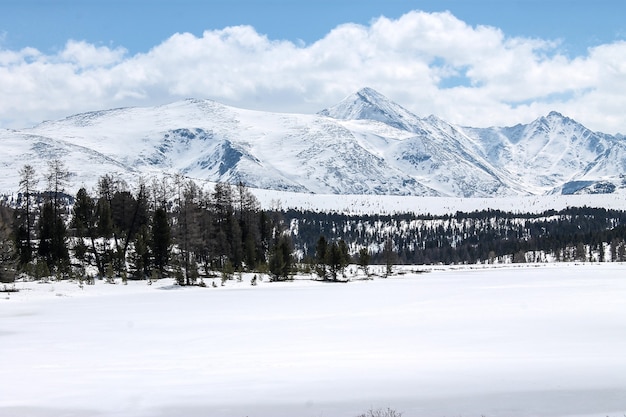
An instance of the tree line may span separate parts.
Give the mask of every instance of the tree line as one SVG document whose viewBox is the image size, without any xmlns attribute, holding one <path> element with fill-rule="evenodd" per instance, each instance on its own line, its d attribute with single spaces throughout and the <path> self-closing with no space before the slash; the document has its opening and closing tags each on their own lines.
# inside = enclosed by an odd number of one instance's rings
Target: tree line
<svg viewBox="0 0 626 417">
<path fill-rule="evenodd" d="M 205 277 L 213 277 L 217 272 L 228 279 L 237 271 L 265 271 L 275 279 L 288 279 L 293 263 L 291 242 L 279 215 L 262 210 L 256 197 L 241 183 L 234 186 L 219 182 L 209 191 L 205 191 L 192 180 L 179 176 L 154 180 L 149 184 L 141 182 L 132 190 L 127 184 L 111 175 L 101 176 L 94 191 L 81 187 L 74 197 L 64 193 L 71 176 L 61 161 L 56 160 L 49 163 L 49 171 L 44 177 L 46 184 L 45 191 L 38 191 L 39 179 L 31 166 L 27 165 L 20 171 L 20 191 L 12 209 L 4 205 L 0 213 L 12 211 L 12 219 L 2 221 L 8 231 L 0 237 L 12 254 L 16 271 L 36 278 L 55 274 L 61 277 L 74 275 L 87 276 L 92 269 L 97 277 L 117 276 L 126 279 L 154 279 L 173 275 L 182 286 L 196 284 Z"/>
<path fill-rule="evenodd" d="M 367 274 L 369 264 L 386 265 L 386 274 L 391 273 L 394 264 L 438 264 L 545 261 L 626 261 L 626 211 L 587 207 L 550 210 L 537 214 L 488 210 L 439 216 L 406 213 L 393 215 L 353 215 L 294 210 L 263 210 L 256 198 L 244 184 L 233 185 L 218 183 L 208 190 L 180 175 L 140 182 L 132 187 L 112 175 L 102 175 L 93 191 L 81 187 L 75 195 L 65 193 L 72 176 L 61 161 L 54 159 L 40 177 L 29 164 L 21 168 L 18 198 L 0 204 L 0 279 L 16 272 L 37 278 L 49 276 L 142 279 L 173 277 L 182 285 L 202 284 L 207 277 L 231 278 L 236 272 L 255 271 L 269 274 L 273 280 L 289 280 L 297 266 L 323 280 L 336 281 L 343 279 L 347 265 L 355 264 Z"/>
<path fill-rule="evenodd" d="M 304 259 L 314 260 L 316 256 L 316 244 L 321 235 L 330 240 L 342 240 L 348 243 L 353 262 L 358 263 L 366 250 L 374 264 L 388 264 L 393 261 L 402 264 L 444 264 L 506 262 L 583 261 L 626 261 L 626 212 L 601 208 L 580 207 L 561 210 L 550 210 L 540 213 L 513 213 L 496 210 L 486 210 L 437 216 L 406 213 L 391 215 L 353 215 L 295 210 L 287 210 L 281 214 L 291 227 L 294 246 Z"/>
</svg>

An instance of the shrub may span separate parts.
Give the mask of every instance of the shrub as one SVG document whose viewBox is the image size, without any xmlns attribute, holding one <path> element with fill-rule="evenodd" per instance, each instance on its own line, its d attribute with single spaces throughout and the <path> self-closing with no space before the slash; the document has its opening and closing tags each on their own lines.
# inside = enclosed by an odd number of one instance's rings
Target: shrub
<svg viewBox="0 0 626 417">
<path fill-rule="evenodd" d="M 365 413 L 359 415 L 356 417 L 401 417 L 402 413 L 394 410 L 388 407 L 389 408 L 383 409 L 371 409 L 369 410 Z"/>
</svg>

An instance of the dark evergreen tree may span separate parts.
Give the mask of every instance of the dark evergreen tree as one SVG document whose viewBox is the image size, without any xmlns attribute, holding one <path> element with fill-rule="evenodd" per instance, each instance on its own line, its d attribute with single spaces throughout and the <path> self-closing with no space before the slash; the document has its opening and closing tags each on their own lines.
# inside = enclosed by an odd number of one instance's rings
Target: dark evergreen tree
<svg viewBox="0 0 626 417">
<path fill-rule="evenodd" d="M 150 238 L 147 226 L 143 225 L 135 235 L 134 245 L 134 249 L 131 261 L 133 268 L 132 277 L 136 279 L 145 279 L 151 277 L 151 258 L 148 246 L 150 242 Z"/>
<path fill-rule="evenodd" d="M 337 281 L 339 272 L 341 272 L 342 268 L 343 260 L 342 254 L 338 244 L 336 242 L 332 242 L 328 247 L 326 254 L 326 263 L 330 277 L 333 281 Z"/>
<path fill-rule="evenodd" d="M 49 270 L 68 271 L 69 265 L 69 253 L 67 243 L 67 233 L 64 221 L 59 211 L 54 209 L 54 204 L 52 200 L 44 204 L 39 225 L 39 231 L 40 242 L 38 250 L 40 256 L 44 259 L 48 266 Z"/>
<path fill-rule="evenodd" d="M 15 218 L 13 224 L 14 229 L 13 233 L 14 241 L 17 253 L 18 263 L 21 270 L 26 270 L 33 259 L 33 249 L 31 237 L 25 224 L 24 219 L 27 214 L 24 210 L 20 209 L 14 211 Z"/>
<path fill-rule="evenodd" d="M 241 243 L 231 238 L 235 221 L 234 214 L 232 190 L 230 185 L 223 183 L 217 183 L 214 188 L 211 201 L 212 203 L 213 236 L 211 238 L 213 251 L 213 255 L 217 261 L 217 266 L 220 270 L 224 267 L 226 258 L 236 267 L 240 266 L 234 260 L 234 252 L 233 248 Z"/>
<path fill-rule="evenodd" d="M 0 202 L 0 283 L 14 282 L 16 270 L 16 254 L 14 242 L 11 238 L 11 234 L 13 227 L 13 222 L 14 214 L 12 213 L 12 209 Z"/>
<path fill-rule="evenodd" d="M 108 252 L 107 260 L 113 264 L 116 271 L 120 274 L 126 273 L 126 256 L 129 245 L 137 231 L 142 225 L 147 224 L 147 198 L 145 187 L 141 184 L 136 198 L 127 190 L 124 182 L 109 175 L 101 177 L 98 184 L 99 198 L 98 204 L 99 212 L 102 217 L 102 230 L 108 235 L 107 239 L 113 239 L 114 249 Z"/>
<path fill-rule="evenodd" d="M 51 202 L 44 203 L 39 220 L 39 236 L 38 255 L 46 261 L 49 270 L 52 262 L 52 242 L 54 231 L 54 210 Z"/>
<path fill-rule="evenodd" d="M 272 224 L 271 217 L 268 212 L 262 210 L 259 214 L 259 238 L 256 246 L 257 248 L 257 253 L 256 257 L 257 261 L 257 265 L 266 264 L 270 246 L 272 238 L 273 228 Z"/>
<path fill-rule="evenodd" d="M 369 276 L 369 267 L 371 256 L 368 249 L 366 248 L 362 248 L 359 250 L 358 259 L 358 263 L 359 267 L 361 267 L 366 276 Z"/>
<path fill-rule="evenodd" d="M 243 261 L 249 269 L 255 268 L 259 262 L 259 253 L 263 252 L 261 241 L 260 219 L 259 214 L 260 208 L 260 204 L 256 198 L 242 182 L 239 182 L 236 189 L 236 214 L 238 219 L 241 236 L 241 246 Z"/>
<path fill-rule="evenodd" d="M 147 225 L 148 218 L 147 207 L 147 198 L 144 186 L 140 184 L 136 198 L 130 191 L 122 190 L 117 190 L 114 194 L 110 204 L 113 229 L 114 240 L 116 247 L 116 253 L 118 260 L 116 264 L 119 274 L 125 269 L 125 261 L 129 246 L 135 235 L 142 226 Z"/>
<path fill-rule="evenodd" d="M 214 228 L 215 224 L 211 207 L 213 206 L 209 194 L 203 194 L 199 200 L 199 215 L 196 226 L 199 233 L 199 238 L 195 245 L 192 245 L 192 250 L 195 254 L 198 260 L 203 266 L 205 275 L 209 276 L 215 260 L 215 255 L 216 251 L 214 238 L 215 234 Z"/>
<path fill-rule="evenodd" d="M 342 239 L 340 239 L 337 245 L 338 245 L 338 249 L 340 254 L 340 269 L 342 273 L 343 273 L 346 267 L 350 264 L 351 258 L 349 251 L 349 248 L 346 242 Z"/>
<path fill-rule="evenodd" d="M 171 234 L 170 226 L 166 209 L 163 207 L 159 207 L 154 212 L 152 224 L 152 232 L 150 246 L 151 252 L 153 256 L 153 262 L 160 276 L 161 277 L 165 276 L 166 268 L 170 258 Z"/>
<path fill-rule="evenodd" d="M 77 193 L 72 211 L 72 219 L 70 225 L 74 230 L 77 238 L 75 246 L 75 254 L 78 259 L 84 262 L 90 262 L 87 257 L 88 251 L 84 240 L 89 238 L 93 251 L 94 259 L 99 260 L 99 255 L 95 248 L 95 203 L 92 197 L 87 192 L 83 186 Z M 97 260 L 96 265 L 100 264 Z M 103 274 L 104 271 L 99 271 Z"/>
<path fill-rule="evenodd" d="M 283 281 L 289 279 L 292 272 L 293 264 L 292 249 L 291 242 L 288 236 L 284 235 L 281 235 L 272 250 L 269 261 L 269 268 L 273 281 Z"/>
<path fill-rule="evenodd" d="M 316 272 L 320 278 L 325 279 L 327 278 L 327 263 L 328 253 L 329 249 L 327 239 L 323 236 L 319 236 L 315 247 L 316 247 L 315 257 L 316 263 Z"/>
<path fill-rule="evenodd" d="M 98 267 L 101 279 L 103 276 L 104 278 L 106 266 L 114 263 L 114 249 L 110 249 L 110 242 L 113 236 L 113 223 L 111 209 L 109 202 L 104 198 L 100 197 L 98 200 L 96 207 L 96 235 L 101 239 L 102 243 L 100 247 L 96 246 L 95 251 L 99 251 L 99 255 L 95 255 L 101 260 L 98 263 Z"/>
<path fill-rule="evenodd" d="M 84 237 L 89 236 L 90 230 L 93 229 L 95 222 L 95 204 L 93 198 L 88 193 L 84 187 L 79 189 L 76 195 L 74 205 L 72 209 L 72 219 L 70 224 L 75 230 L 77 236 Z"/>
</svg>

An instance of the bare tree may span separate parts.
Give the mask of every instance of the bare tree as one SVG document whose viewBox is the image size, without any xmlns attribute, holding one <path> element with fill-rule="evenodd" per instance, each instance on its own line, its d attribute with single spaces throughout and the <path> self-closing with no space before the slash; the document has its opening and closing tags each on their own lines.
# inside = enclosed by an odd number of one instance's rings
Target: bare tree
<svg viewBox="0 0 626 417">
<path fill-rule="evenodd" d="M 48 183 L 48 190 L 52 195 L 52 199 L 56 215 L 59 208 L 60 202 L 59 202 L 61 194 L 64 193 L 66 188 L 69 184 L 71 174 L 61 159 L 53 159 L 48 162 L 48 166 L 49 170 L 46 178 Z"/>
<path fill-rule="evenodd" d="M 61 197 L 69 183 L 70 173 L 67 169 L 62 161 L 57 158 L 48 162 L 49 170 L 47 177 L 49 197 L 44 206 L 40 217 L 39 232 L 40 241 L 38 249 L 39 255 L 46 259 L 49 267 L 55 267 L 62 270 L 69 268 L 69 255 L 66 238 L 67 232 L 65 224 L 64 216 L 61 210 Z"/>
<path fill-rule="evenodd" d="M 32 195 L 36 193 L 36 189 L 38 182 L 34 168 L 30 165 L 26 164 L 20 171 L 20 177 L 19 188 L 22 194 L 23 208 L 23 224 L 19 225 L 24 228 L 23 236 L 26 240 L 25 245 L 20 245 L 20 263 L 25 264 L 31 261 L 33 250 L 32 240 L 34 228 L 34 223 L 32 205 Z"/>
<path fill-rule="evenodd" d="M 176 205 L 174 214 L 175 226 L 173 233 L 174 240 L 178 245 L 181 265 L 185 274 L 179 280 L 180 285 L 189 285 L 193 284 L 198 273 L 194 253 L 197 248 L 201 246 L 201 232 L 199 227 L 203 210 L 201 206 L 202 193 L 193 180 L 184 181 L 183 176 L 177 175 L 173 181 L 177 191 Z"/>
</svg>

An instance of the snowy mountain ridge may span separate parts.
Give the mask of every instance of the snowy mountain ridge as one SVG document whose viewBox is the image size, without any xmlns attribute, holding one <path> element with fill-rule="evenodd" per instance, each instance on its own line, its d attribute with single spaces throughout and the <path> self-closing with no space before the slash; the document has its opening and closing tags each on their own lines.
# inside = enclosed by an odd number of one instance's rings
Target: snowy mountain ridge
<svg viewBox="0 0 626 417">
<path fill-rule="evenodd" d="M 177 173 L 205 181 L 243 182 L 253 188 L 320 194 L 352 194 L 469 197 L 511 197 L 523 195 L 606 193 L 621 192 L 625 187 L 621 174 L 626 168 L 625 138 L 591 131 L 555 111 L 528 124 L 509 127 L 476 128 L 456 126 L 434 116 L 421 118 L 370 88 L 364 88 L 333 106 L 312 115 L 261 112 L 230 107 L 211 100 L 189 99 L 161 106 L 112 109 L 73 115 L 59 121 L 49 121 L 28 129 L 0 131 L 3 154 L 0 158 L 0 191 L 17 192 L 20 168 L 28 162 L 39 172 L 46 172 L 46 160 L 58 158 L 64 161 L 72 174 L 74 187 L 93 186 L 101 175 L 111 172 L 132 183 L 140 177 Z"/>
</svg>

